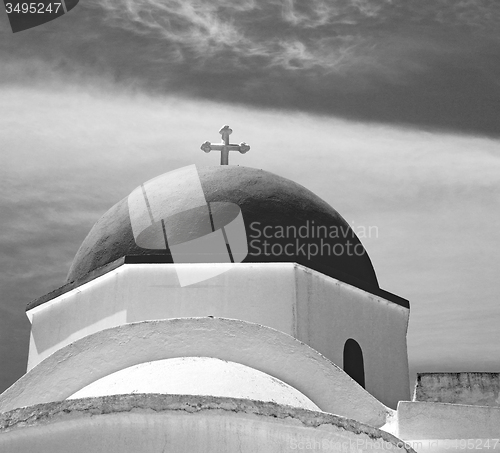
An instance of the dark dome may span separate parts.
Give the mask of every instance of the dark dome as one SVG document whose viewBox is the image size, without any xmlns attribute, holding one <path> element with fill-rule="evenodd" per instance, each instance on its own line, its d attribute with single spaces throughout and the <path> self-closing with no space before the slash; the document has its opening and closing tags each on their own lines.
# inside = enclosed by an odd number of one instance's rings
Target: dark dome
<svg viewBox="0 0 500 453">
<path fill-rule="evenodd" d="M 347 222 L 330 206 L 306 188 L 290 180 L 259 169 L 235 166 L 215 166 L 197 169 L 205 199 L 210 204 L 220 202 L 232 203 L 240 208 L 245 226 L 248 246 L 248 253 L 242 262 L 296 262 L 353 284 L 378 288 L 377 278 L 368 255 Z M 139 187 L 133 193 L 116 204 L 99 219 L 83 242 L 74 259 L 67 278 L 68 283 L 80 279 L 98 268 L 125 256 L 135 256 L 142 262 L 172 262 L 172 256 L 168 247 L 164 245 L 163 250 L 144 248 L 148 238 L 139 240 L 133 228 L 129 211 L 130 198 L 135 193 L 141 193 Z M 196 185 L 183 177 L 183 173 L 177 171 L 166 174 L 165 184 L 160 176 L 140 187 L 148 187 L 148 197 L 165 206 L 190 206 L 190 200 L 196 197 Z M 199 233 L 202 224 L 201 211 L 192 210 L 188 220 Z M 155 224 L 162 225 L 165 234 L 164 222 Z M 155 233 L 162 232 L 161 225 Z"/>
</svg>

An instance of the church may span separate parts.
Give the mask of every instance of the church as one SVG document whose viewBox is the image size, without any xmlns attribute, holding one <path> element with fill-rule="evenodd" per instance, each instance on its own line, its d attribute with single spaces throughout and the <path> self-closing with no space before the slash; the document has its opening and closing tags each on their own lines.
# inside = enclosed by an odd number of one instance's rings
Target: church
<svg viewBox="0 0 500 453">
<path fill-rule="evenodd" d="M 500 381 L 498 373 L 419 373 L 414 392 L 410 389 L 406 336 L 410 313 L 409 300 L 380 288 L 371 259 L 351 227 L 336 210 L 303 186 L 265 170 L 229 165 L 229 152 L 248 153 L 250 145 L 229 143 L 230 127 L 221 128 L 222 143 L 203 142 L 202 151 L 220 151 L 221 165 L 198 168 L 193 165 L 176 169 L 145 182 L 112 207 L 98 220 L 79 248 L 63 286 L 31 302 L 26 310 L 31 326 L 27 372 L 0 396 L 0 453 L 134 452 L 151 453 L 337 451 L 439 452 L 500 449 Z"/>
</svg>

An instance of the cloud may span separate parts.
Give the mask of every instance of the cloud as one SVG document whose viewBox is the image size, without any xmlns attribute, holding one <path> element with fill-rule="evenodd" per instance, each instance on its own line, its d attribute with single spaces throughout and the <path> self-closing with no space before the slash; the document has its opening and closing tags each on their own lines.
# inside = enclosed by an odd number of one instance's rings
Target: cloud
<svg viewBox="0 0 500 453">
<path fill-rule="evenodd" d="M 190 0 L 87 0 L 61 19 L 22 33 L 11 34 L 4 21 L 0 34 L 0 84 L 52 84 L 62 79 L 90 85 L 99 81 L 153 94 L 166 94 L 266 107 L 308 111 L 363 121 L 405 124 L 423 128 L 438 128 L 498 136 L 500 132 L 499 113 L 500 86 L 498 82 L 500 43 L 500 4 L 494 0 L 413 0 L 405 2 L 386 0 L 297 1 L 293 0 Z"/>
</svg>

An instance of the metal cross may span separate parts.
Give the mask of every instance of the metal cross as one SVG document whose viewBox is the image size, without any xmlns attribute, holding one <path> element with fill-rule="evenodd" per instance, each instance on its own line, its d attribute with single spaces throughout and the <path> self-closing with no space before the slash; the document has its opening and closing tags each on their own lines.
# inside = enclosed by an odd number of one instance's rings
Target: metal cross
<svg viewBox="0 0 500 453">
<path fill-rule="evenodd" d="M 229 144 L 229 136 L 233 132 L 228 125 L 224 125 L 218 132 L 222 135 L 223 143 L 217 144 L 212 144 L 208 141 L 204 142 L 201 146 L 201 148 L 204 152 L 208 153 L 213 150 L 221 151 L 221 165 L 228 165 L 228 161 L 229 151 L 239 151 L 242 155 L 250 150 L 250 146 L 244 142 L 242 142 L 239 144 Z"/>
</svg>

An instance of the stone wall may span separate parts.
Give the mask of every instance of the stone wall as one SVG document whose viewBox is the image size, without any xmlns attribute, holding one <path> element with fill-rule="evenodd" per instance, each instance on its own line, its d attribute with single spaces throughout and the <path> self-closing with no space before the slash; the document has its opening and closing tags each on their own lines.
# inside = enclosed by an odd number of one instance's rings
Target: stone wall
<svg viewBox="0 0 500 453">
<path fill-rule="evenodd" d="M 413 401 L 451 403 L 458 404 L 486 406 L 500 406 L 500 373 L 478 372 L 463 372 L 459 373 L 418 373 L 413 400 Z"/>
</svg>

